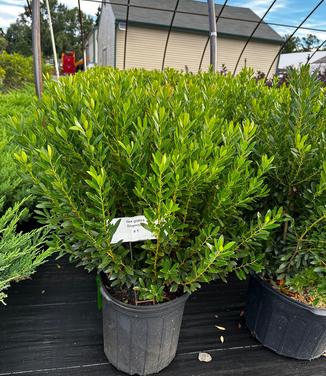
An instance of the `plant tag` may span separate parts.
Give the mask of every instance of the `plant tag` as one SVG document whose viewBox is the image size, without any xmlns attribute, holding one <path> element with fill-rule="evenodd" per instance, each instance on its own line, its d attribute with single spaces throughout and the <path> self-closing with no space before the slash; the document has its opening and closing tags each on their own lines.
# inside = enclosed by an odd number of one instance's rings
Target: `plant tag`
<svg viewBox="0 0 326 376">
<path fill-rule="evenodd" d="M 147 220 L 145 216 L 141 215 L 138 216 L 130 217 L 114 218 L 111 222 L 111 224 L 116 224 L 120 220 L 119 226 L 116 231 L 112 237 L 111 242 L 113 244 L 120 242 L 118 241 L 127 242 L 133 242 L 156 239 L 156 237 L 148 230 L 143 227 L 143 224 L 147 224 Z"/>
</svg>

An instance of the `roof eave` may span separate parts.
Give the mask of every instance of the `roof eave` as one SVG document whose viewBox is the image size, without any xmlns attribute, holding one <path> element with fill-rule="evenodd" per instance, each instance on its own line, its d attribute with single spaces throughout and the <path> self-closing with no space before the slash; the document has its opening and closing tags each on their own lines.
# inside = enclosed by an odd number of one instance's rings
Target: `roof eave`
<svg viewBox="0 0 326 376">
<path fill-rule="evenodd" d="M 161 29 L 165 30 L 169 30 L 169 26 L 164 25 L 155 23 L 148 23 L 136 21 L 128 21 L 128 25 L 137 26 L 141 26 L 147 28 Z M 208 35 L 208 31 L 207 30 L 192 28 L 186 28 L 174 26 L 173 25 L 172 30 L 177 31 L 191 33 L 195 33 L 199 34 Z M 257 41 L 264 42 L 281 45 L 285 41 L 282 39 L 262 38 L 253 36 L 251 40 Z M 239 34 L 223 33 L 219 32 L 216 34 L 220 37 L 224 37 L 240 39 L 247 40 L 250 38 Z M 127 20 L 123 19 L 116 18 L 116 23 L 123 22 Z"/>
</svg>

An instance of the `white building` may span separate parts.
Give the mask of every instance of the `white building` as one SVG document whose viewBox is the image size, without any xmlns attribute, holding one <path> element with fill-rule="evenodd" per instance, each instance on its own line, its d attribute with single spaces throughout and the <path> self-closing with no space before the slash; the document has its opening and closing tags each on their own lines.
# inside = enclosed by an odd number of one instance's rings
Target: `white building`
<svg viewBox="0 0 326 376">
<path fill-rule="evenodd" d="M 278 69 L 281 70 L 289 68 L 289 67 L 298 68 L 302 65 L 307 63 L 310 56 L 312 56 L 313 52 L 295 52 L 291 53 L 281 54 L 279 60 Z M 314 62 L 322 58 L 326 57 L 326 51 L 317 51 L 310 60 L 309 62 L 311 66 L 311 71 L 313 71 L 317 69 L 322 69 L 326 67 Z"/>
<path fill-rule="evenodd" d="M 311 67 L 314 71 L 317 70 L 322 73 L 325 73 L 326 75 L 326 54 L 325 56 L 318 59 L 317 60 L 313 59 L 312 58 Z"/>
</svg>

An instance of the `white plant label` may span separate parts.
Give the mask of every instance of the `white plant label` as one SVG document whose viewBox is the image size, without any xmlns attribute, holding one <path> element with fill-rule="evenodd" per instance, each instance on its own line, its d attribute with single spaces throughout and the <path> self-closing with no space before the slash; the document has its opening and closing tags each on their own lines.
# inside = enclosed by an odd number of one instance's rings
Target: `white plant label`
<svg viewBox="0 0 326 376">
<path fill-rule="evenodd" d="M 111 222 L 111 224 L 116 224 L 120 220 L 119 225 L 111 239 L 112 244 L 118 243 L 119 241 L 126 242 L 135 242 L 139 241 L 152 240 L 156 238 L 151 232 L 143 227 L 143 224 L 147 224 L 147 220 L 145 216 L 140 215 L 138 216 L 130 217 L 114 218 Z"/>
</svg>

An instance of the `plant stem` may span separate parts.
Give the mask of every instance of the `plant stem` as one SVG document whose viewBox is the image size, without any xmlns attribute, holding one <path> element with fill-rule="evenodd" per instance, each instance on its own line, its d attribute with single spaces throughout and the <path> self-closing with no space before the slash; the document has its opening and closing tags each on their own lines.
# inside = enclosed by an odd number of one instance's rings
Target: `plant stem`
<svg viewBox="0 0 326 376">
<path fill-rule="evenodd" d="M 303 233 L 299 238 L 297 242 L 297 244 L 295 250 L 288 263 L 287 270 L 289 270 L 292 262 L 293 260 L 299 252 L 299 248 L 304 238 L 311 229 L 317 225 L 317 224 L 325 219 L 326 219 L 326 214 L 323 215 L 323 216 L 319 218 L 309 226 L 306 229 Z"/>
</svg>

